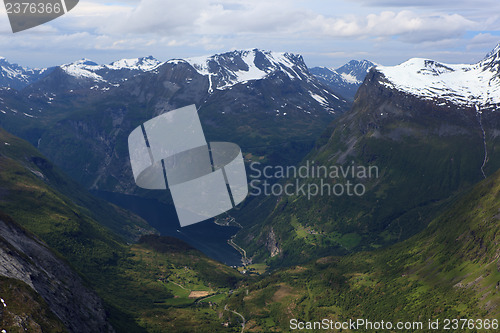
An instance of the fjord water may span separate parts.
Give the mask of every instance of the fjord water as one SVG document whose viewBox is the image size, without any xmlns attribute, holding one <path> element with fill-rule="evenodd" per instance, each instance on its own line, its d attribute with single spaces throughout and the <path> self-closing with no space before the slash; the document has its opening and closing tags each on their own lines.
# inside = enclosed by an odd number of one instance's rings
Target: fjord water
<svg viewBox="0 0 500 333">
<path fill-rule="evenodd" d="M 181 228 L 178 221 L 175 209 L 172 205 L 165 204 L 153 199 L 143 198 L 131 195 L 101 191 L 92 191 L 93 194 L 114 204 L 123 208 L 131 211 L 145 219 L 150 225 L 159 231 L 161 235 L 174 237 L 182 240 L 204 253 L 204 254 L 229 266 L 241 266 L 241 254 L 226 242 L 239 230 L 237 227 L 226 227 L 215 224 L 213 219 Z"/>
</svg>

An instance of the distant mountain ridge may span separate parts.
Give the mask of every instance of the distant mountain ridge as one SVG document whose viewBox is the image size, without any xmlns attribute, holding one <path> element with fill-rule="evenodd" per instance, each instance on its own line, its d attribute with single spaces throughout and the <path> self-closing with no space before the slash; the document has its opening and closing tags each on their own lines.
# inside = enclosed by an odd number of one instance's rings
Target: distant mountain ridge
<svg viewBox="0 0 500 333">
<path fill-rule="evenodd" d="M 79 78 L 86 78 L 95 81 L 106 81 L 110 83 L 114 83 L 122 81 L 131 76 L 139 73 L 153 70 L 163 63 L 151 56 L 133 59 L 123 59 L 113 62 L 108 65 L 100 65 L 88 59 L 83 59 L 67 64 L 60 66 L 67 74 Z"/>
<path fill-rule="evenodd" d="M 269 78 L 279 72 L 285 73 L 291 80 L 304 80 L 313 84 L 317 79 L 333 91 L 324 92 L 321 86 L 310 90 L 310 98 L 334 112 L 335 108 L 329 106 L 328 99 L 332 97 L 339 99 L 345 98 L 352 101 L 369 68 L 375 65 L 371 62 L 365 60 L 361 61 L 353 60 L 341 67 L 334 69 L 323 67 L 308 68 L 301 55 L 287 52 L 277 52 L 253 49 L 231 51 L 219 54 L 161 61 L 151 56 L 119 60 L 106 64 L 100 64 L 85 58 L 69 63 L 49 68 L 35 69 L 26 68 L 10 63 L 4 58 L 0 58 L 0 87 L 8 87 L 19 91 L 29 86 L 28 90 L 36 96 L 40 93 L 53 98 L 52 94 L 59 94 L 65 92 L 74 93 L 83 90 L 91 89 L 95 93 L 103 93 L 118 86 L 134 76 L 148 72 L 158 73 L 159 68 L 170 65 L 174 66 L 180 63 L 188 64 L 199 74 L 208 78 L 208 93 L 212 93 L 216 90 L 225 90 L 230 89 L 237 84 Z"/>
<path fill-rule="evenodd" d="M 335 104 L 342 104 L 342 97 L 337 95 L 331 91 L 325 91 L 323 87 L 317 84 L 315 77 L 311 74 L 301 55 L 284 52 L 275 52 L 256 49 L 248 49 L 246 50 L 237 50 L 215 55 L 169 60 L 164 64 L 175 65 L 182 63 L 189 64 L 199 74 L 207 77 L 209 82 L 208 93 L 211 94 L 216 90 L 222 91 L 232 89 L 235 85 L 255 81 L 267 79 L 272 80 L 276 75 L 280 74 L 285 76 L 292 81 L 303 81 L 310 85 L 307 98 L 321 105 L 328 111 L 333 113 L 339 110 Z M 338 101 L 331 103 L 332 97 Z"/>
<path fill-rule="evenodd" d="M 353 101 L 357 90 L 361 85 L 369 70 L 377 64 L 367 60 L 351 60 L 346 64 L 338 68 L 316 67 L 310 69 L 310 72 L 317 77 L 320 81 L 328 86 L 333 90 L 349 100 Z"/>
<path fill-rule="evenodd" d="M 219 89 L 223 90 L 229 88 L 235 84 L 248 81 L 261 79 L 279 70 L 283 71 L 292 79 L 302 79 L 309 76 L 307 68 L 301 55 L 289 53 L 282 53 L 267 51 L 263 51 L 256 49 L 247 50 L 233 51 L 221 54 L 209 56 L 188 58 L 184 60 L 171 60 L 167 62 L 185 61 L 195 68 L 197 72 L 203 75 L 209 76 L 211 81 L 210 90 Z"/>
<path fill-rule="evenodd" d="M 88 59 L 82 59 L 63 65 L 46 68 L 34 69 L 13 64 L 8 61 L 4 58 L 0 56 L 0 87 L 13 89 L 20 91 L 28 87 L 31 92 L 36 91 L 42 91 L 46 92 L 43 86 L 54 86 L 55 81 L 60 88 L 52 92 L 59 92 L 64 91 L 63 86 L 67 90 L 72 90 L 84 87 L 106 91 L 133 76 L 142 73 L 153 70 L 163 63 L 151 56 L 131 59 L 122 59 L 108 64 L 100 65 Z"/>
<path fill-rule="evenodd" d="M 279 71 L 283 71 L 292 79 L 300 79 L 313 80 L 311 73 L 335 92 L 352 100 L 353 95 L 362 82 L 367 71 L 374 63 L 365 60 L 361 61 L 353 60 L 338 69 L 331 69 L 324 67 L 316 67 L 309 69 L 301 55 L 287 52 L 277 52 L 254 49 L 245 50 L 236 50 L 219 54 L 161 61 L 151 56 L 127 59 L 122 59 L 106 64 L 100 64 L 85 58 L 69 63 L 48 68 L 32 69 L 9 63 L 5 58 L 0 58 L 0 87 L 9 87 L 20 90 L 42 79 L 51 73 L 54 69 L 58 69 L 59 75 L 69 75 L 68 81 L 79 81 L 78 87 L 84 82 L 88 82 L 84 86 L 92 85 L 93 89 L 109 90 L 111 86 L 115 86 L 135 75 L 155 70 L 166 64 L 174 65 L 182 62 L 190 65 L 200 74 L 209 78 L 209 93 L 215 89 L 226 90 L 239 83 L 262 79 Z M 315 97 L 318 102 L 323 103 L 323 96 Z M 76 84 L 72 82 L 69 86 L 74 88 Z"/>
<path fill-rule="evenodd" d="M 9 87 L 13 89 L 19 90 L 25 87 L 34 82 L 35 82 L 49 74 L 54 68 L 31 69 L 26 67 L 21 66 L 17 64 L 12 64 L 2 57 L 0 57 L 0 87 Z"/>
<path fill-rule="evenodd" d="M 194 57 L 183 59 L 173 59 L 163 62 L 151 56 L 129 59 L 123 59 L 102 65 L 87 59 L 83 59 L 70 63 L 50 68 L 32 69 L 9 63 L 5 58 L 0 58 L 0 86 L 20 90 L 35 83 L 34 89 L 40 89 L 40 85 L 46 85 L 51 80 L 42 80 L 56 70 L 58 76 L 67 75 L 68 84 L 61 85 L 72 89 L 82 87 L 106 91 L 136 75 L 153 71 L 167 64 L 174 65 L 181 63 L 189 64 L 201 75 L 208 77 L 209 85 L 207 92 L 211 93 L 215 90 L 226 90 L 240 83 L 264 79 L 280 71 L 287 74 L 290 79 L 300 79 L 312 82 L 313 75 L 335 93 L 352 101 L 356 92 L 370 69 L 374 67 L 385 76 L 384 84 L 391 88 L 398 89 L 426 99 L 438 98 L 448 102 L 487 107 L 500 103 L 500 78 L 498 74 L 500 63 L 500 44 L 482 60 L 475 64 L 447 64 L 424 58 L 413 58 L 397 66 L 381 66 L 367 60 L 352 60 L 339 68 L 317 67 L 309 69 L 301 56 L 293 53 L 264 51 L 259 49 L 237 50 L 209 56 Z M 321 90 L 310 93 L 311 97 L 321 104 L 327 105 L 324 94 Z"/>
<path fill-rule="evenodd" d="M 135 76 L 148 73 L 158 75 L 163 69 L 174 70 L 181 64 L 191 67 L 195 72 L 204 77 L 208 83 L 207 94 L 213 94 L 215 90 L 222 91 L 232 89 L 235 85 L 263 80 L 272 80 L 282 75 L 286 76 L 287 80 L 304 82 L 308 85 L 306 97 L 312 103 L 316 103 L 332 114 L 348 107 L 346 101 L 333 90 L 325 90 L 326 87 L 320 84 L 315 76 L 310 72 L 301 55 L 284 52 L 275 52 L 256 49 L 238 50 L 208 56 L 194 57 L 183 59 L 173 59 L 162 62 L 151 56 L 132 59 L 124 59 L 103 65 L 84 58 L 74 62 L 58 66 L 52 69 L 50 74 L 32 82 L 26 89 L 26 94 L 33 98 L 51 100 L 58 95 L 78 95 L 91 93 L 95 95 L 104 93 L 119 86 Z M 179 75 L 186 75 L 178 73 L 174 75 L 180 79 Z M 187 83 L 193 78 L 186 77 Z M 283 111 L 280 115 L 287 113 Z"/>
<path fill-rule="evenodd" d="M 347 106 L 340 95 L 336 95 L 334 91 L 325 91 L 325 87 L 318 84 L 316 77 L 311 74 L 301 55 L 289 53 L 265 51 L 257 49 L 250 49 L 246 50 L 237 50 L 209 56 L 205 56 L 182 59 L 173 59 L 163 62 L 156 59 L 151 56 L 142 58 L 117 60 L 108 65 L 100 65 L 88 59 L 82 59 L 78 61 L 60 66 L 52 75 L 32 85 L 28 90 L 39 92 L 60 94 L 65 93 L 75 93 L 84 90 L 90 89 L 96 92 L 106 92 L 117 87 L 134 76 L 146 73 L 159 74 L 162 69 L 175 70 L 182 67 L 176 67 L 181 64 L 191 67 L 208 81 L 207 94 L 213 94 L 216 90 L 221 91 L 232 89 L 235 85 L 262 80 L 271 80 L 278 75 L 283 75 L 292 81 L 302 81 L 308 84 L 306 99 L 323 107 L 330 113 L 334 113 L 339 110 L 338 106 L 343 104 Z M 186 78 L 187 84 L 193 78 Z"/>
</svg>

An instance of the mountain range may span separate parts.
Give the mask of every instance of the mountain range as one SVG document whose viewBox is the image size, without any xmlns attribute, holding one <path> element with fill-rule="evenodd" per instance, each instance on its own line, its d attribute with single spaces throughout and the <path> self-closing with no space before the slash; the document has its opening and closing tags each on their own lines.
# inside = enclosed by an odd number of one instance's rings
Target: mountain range
<svg viewBox="0 0 500 333">
<path fill-rule="evenodd" d="M 264 163 L 296 163 L 306 154 L 319 134 L 333 118 L 349 109 L 349 102 L 322 84 L 310 73 L 301 56 L 288 53 L 276 53 L 254 49 L 230 52 L 214 56 L 169 61 L 161 63 L 151 58 L 118 61 L 109 65 L 97 65 L 87 60 L 57 67 L 48 75 L 20 91 L 10 90 L 0 91 L 0 124 L 9 131 L 26 139 L 36 146 L 67 173 L 89 188 L 112 191 L 129 192 L 135 190 L 128 164 L 128 152 L 123 145 L 129 132 L 145 121 L 163 112 L 193 103 L 197 105 L 207 139 L 235 142 L 245 149 L 247 159 L 255 159 Z"/>
<path fill-rule="evenodd" d="M 0 87 L 6 87 L 18 90 L 20 90 L 33 83 L 50 74 L 50 72 L 55 68 L 31 69 L 27 68 L 14 64 L 9 63 L 4 57 L 0 57 Z"/>
<path fill-rule="evenodd" d="M 181 63 L 188 64 L 194 68 L 199 74 L 207 77 L 209 82 L 208 92 L 213 93 L 214 89 L 219 90 L 228 89 L 239 83 L 263 79 L 277 72 L 282 72 L 288 75 L 290 79 L 313 81 L 312 74 L 339 96 L 346 97 L 351 101 L 355 92 L 362 82 L 369 68 L 375 64 L 367 60 L 359 61 L 353 60 L 336 70 L 323 67 L 316 67 L 308 69 L 301 56 L 289 53 L 279 53 L 254 49 L 250 50 L 233 51 L 221 54 L 183 59 L 174 59 L 162 62 L 150 56 L 132 59 L 123 59 L 104 65 L 98 64 L 88 59 L 83 59 L 56 67 L 37 69 L 32 69 L 9 63 L 5 58 L 0 58 L 0 71 L 2 75 L 0 86 L 21 90 L 51 74 L 51 78 L 42 81 L 29 90 L 33 93 L 40 89 L 44 92 L 74 93 L 81 88 L 104 91 L 117 87 L 130 78 L 139 74 L 153 71 L 168 63 L 173 65 Z M 325 104 L 328 98 L 321 89 L 309 92 L 312 98 L 329 109 L 329 105 Z M 47 86 L 52 86 L 52 91 L 48 91 Z M 329 110 L 334 111 L 335 107 Z"/>
</svg>

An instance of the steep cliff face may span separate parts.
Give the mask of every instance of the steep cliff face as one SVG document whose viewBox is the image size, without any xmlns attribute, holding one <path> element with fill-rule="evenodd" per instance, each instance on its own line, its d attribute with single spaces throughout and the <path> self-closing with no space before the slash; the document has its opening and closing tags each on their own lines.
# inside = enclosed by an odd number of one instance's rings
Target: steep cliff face
<svg viewBox="0 0 500 333">
<path fill-rule="evenodd" d="M 0 328 L 7 332 L 20 332 L 24 331 L 36 333 L 56 333 L 69 332 L 61 321 L 50 309 L 42 297 L 28 285 L 20 280 L 0 276 Z"/>
<path fill-rule="evenodd" d="M 271 257 L 274 257 L 278 255 L 281 251 L 280 247 L 279 249 L 279 244 L 276 238 L 276 236 L 273 229 L 271 227 L 271 229 L 267 235 L 267 239 L 266 240 L 265 245 L 269 252 Z"/>
<path fill-rule="evenodd" d="M 0 215 L 0 276 L 20 281 L 32 288 L 44 301 L 50 310 L 64 325 L 69 332 L 114 332 L 108 321 L 101 299 L 92 291 L 84 285 L 83 281 L 64 260 L 58 257 L 39 240 L 16 224 L 8 216 Z M 23 316 L 19 316 L 18 324 L 22 327 L 26 326 L 39 327 L 43 326 L 50 316 L 39 318 L 29 318 L 25 316 L 23 325 Z M 53 325 L 51 330 L 58 331 L 57 325 Z M 2 289 L 9 285 L 1 284 Z M 17 311 L 8 309 L 13 313 Z M 42 322 L 36 324 L 37 320 Z M 57 323 L 57 319 L 52 321 Z"/>
</svg>

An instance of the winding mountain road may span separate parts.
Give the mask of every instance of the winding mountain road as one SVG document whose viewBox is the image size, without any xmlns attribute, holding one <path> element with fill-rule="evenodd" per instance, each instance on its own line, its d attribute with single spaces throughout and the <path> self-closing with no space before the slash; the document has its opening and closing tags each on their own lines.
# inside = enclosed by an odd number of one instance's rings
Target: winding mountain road
<svg viewBox="0 0 500 333">
<path fill-rule="evenodd" d="M 242 324 L 242 328 L 241 332 L 243 333 L 244 329 L 245 329 L 245 325 L 246 321 L 242 314 L 239 313 L 235 311 L 231 310 L 227 307 L 227 303 L 224 308 L 224 310 L 229 311 L 241 317 L 243 321 Z"/>
</svg>

